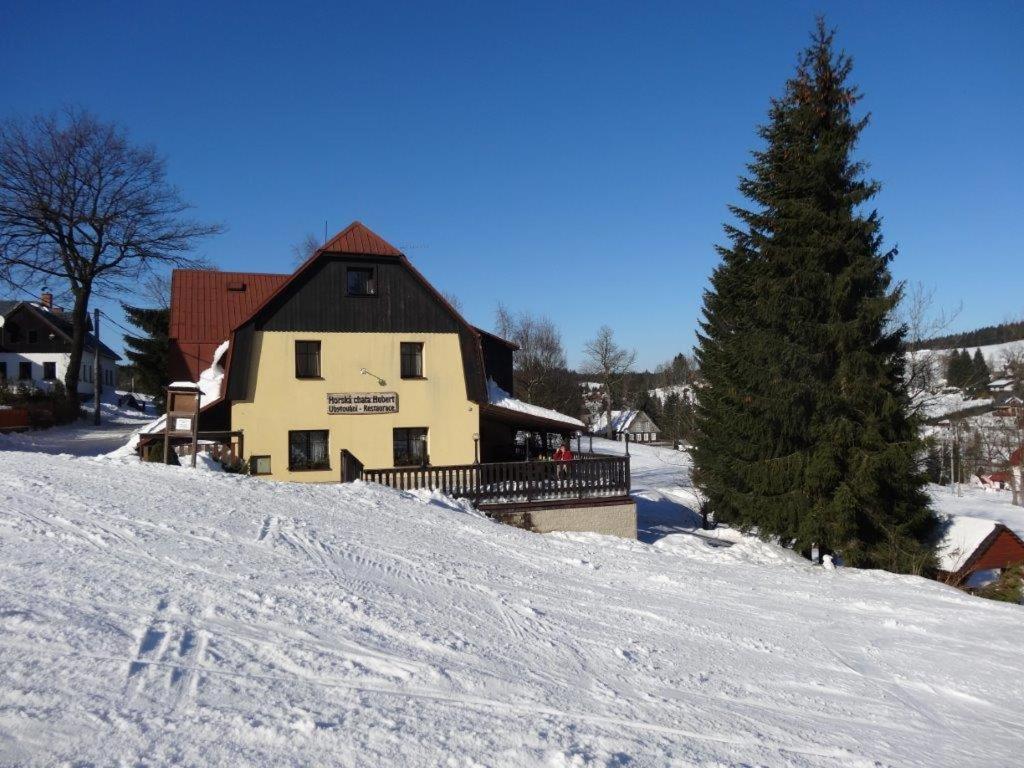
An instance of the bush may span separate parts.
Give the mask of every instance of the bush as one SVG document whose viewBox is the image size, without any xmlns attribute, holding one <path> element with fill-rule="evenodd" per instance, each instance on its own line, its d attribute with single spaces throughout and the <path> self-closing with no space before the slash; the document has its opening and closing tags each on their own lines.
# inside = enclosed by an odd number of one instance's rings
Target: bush
<svg viewBox="0 0 1024 768">
<path fill-rule="evenodd" d="M 51 427 L 57 424 L 66 424 L 76 420 L 83 414 L 68 397 L 63 382 L 55 381 L 50 389 L 42 389 L 31 383 L 20 382 L 12 383 L 0 383 L 0 404 L 24 408 L 29 412 L 29 422 L 32 427 L 38 429 Z"/>
<path fill-rule="evenodd" d="M 249 465 L 247 461 L 243 460 L 235 460 L 234 462 L 228 461 L 222 462 L 222 467 L 226 473 L 237 474 L 249 474 Z"/>
<path fill-rule="evenodd" d="M 997 580 L 977 590 L 975 594 L 984 598 L 1011 603 L 1020 604 L 1024 595 L 1024 563 L 1004 569 Z"/>
<path fill-rule="evenodd" d="M 165 459 L 164 452 L 164 446 L 162 438 L 151 442 L 141 450 L 140 455 L 141 460 L 145 462 L 158 463 L 164 463 Z M 169 463 L 172 465 L 180 465 L 177 453 L 171 450 Z"/>
</svg>

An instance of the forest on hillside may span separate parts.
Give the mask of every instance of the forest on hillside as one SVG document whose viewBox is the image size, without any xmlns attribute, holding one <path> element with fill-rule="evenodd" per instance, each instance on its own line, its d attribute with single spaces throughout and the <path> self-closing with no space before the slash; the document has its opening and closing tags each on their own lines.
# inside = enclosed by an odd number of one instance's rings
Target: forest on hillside
<svg viewBox="0 0 1024 768">
<path fill-rule="evenodd" d="M 1024 320 L 1020 321 L 1008 322 L 959 333 L 944 335 L 921 341 L 909 346 L 913 350 L 926 349 L 939 350 L 966 347 L 974 347 L 1005 343 L 1024 339 Z"/>
</svg>

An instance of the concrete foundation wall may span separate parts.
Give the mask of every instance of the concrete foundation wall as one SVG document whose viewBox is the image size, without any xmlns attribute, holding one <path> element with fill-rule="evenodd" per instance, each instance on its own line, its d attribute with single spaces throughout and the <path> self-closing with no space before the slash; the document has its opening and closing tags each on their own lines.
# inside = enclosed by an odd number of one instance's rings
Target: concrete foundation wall
<svg viewBox="0 0 1024 768">
<path fill-rule="evenodd" d="M 636 504 L 632 501 L 625 501 L 619 504 L 587 506 L 583 501 L 579 506 L 548 508 L 531 508 L 528 513 L 532 529 L 541 533 L 560 531 L 591 532 L 633 539 L 637 538 L 637 523 Z"/>
</svg>

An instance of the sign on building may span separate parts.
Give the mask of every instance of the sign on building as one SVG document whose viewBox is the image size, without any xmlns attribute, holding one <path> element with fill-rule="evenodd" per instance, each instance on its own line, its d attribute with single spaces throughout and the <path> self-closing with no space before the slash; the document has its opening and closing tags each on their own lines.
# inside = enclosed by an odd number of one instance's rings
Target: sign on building
<svg viewBox="0 0 1024 768">
<path fill-rule="evenodd" d="M 368 414 L 382 414 L 399 413 L 397 392 L 358 392 L 354 393 L 327 393 L 327 411 L 329 415 Z"/>
</svg>

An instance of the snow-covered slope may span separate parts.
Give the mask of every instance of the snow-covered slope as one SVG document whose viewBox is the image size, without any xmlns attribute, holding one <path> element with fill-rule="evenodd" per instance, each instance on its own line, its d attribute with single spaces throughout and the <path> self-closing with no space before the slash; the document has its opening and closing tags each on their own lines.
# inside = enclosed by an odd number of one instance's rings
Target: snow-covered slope
<svg viewBox="0 0 1024 768">
<path fill-rule="evenodd" d="M 745 538 L 726 550 L 693 535 L 668 535 L 651 544 L 584 535 L 538 535 L 499 525 L 456 505 L 369 486 L 297 486 L 135 462 L 4 451 L 0 461 L 0 765 L 496 765 L 776 765 L 911 766 L 1014 765 L 1024 747 L 1024 681 L 1019 644 L 1024 609 L 969 597 L 941 584 L 876 572 L 816 569 L 780 549 Z M 658 479 L 658 459 L 646 454 L 637 460 L 639 475 Z"/>
</svg>

